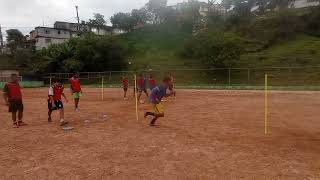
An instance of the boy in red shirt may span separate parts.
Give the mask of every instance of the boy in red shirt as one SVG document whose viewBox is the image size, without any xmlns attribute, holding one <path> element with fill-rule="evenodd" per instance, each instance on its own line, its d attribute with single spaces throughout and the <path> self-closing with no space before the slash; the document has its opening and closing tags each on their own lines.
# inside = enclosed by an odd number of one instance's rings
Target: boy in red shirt
<svg viewBox="0 0 320 180">
<path fill-rule="evenodd" d="M 153 74 L 150 74 L 148 82 L 149 89 L 152 91 L 152 89 L 156 87 L 156 82 L 153 76 Z"/>
<path fill-rule="evenodd" d="M 67 103 L 68 101 L 63 91 L 64 91 L 64 87 L 62 83 L 55 80 L 53 85 L 49 88 L 48 99 L 48 122 L 52 122 L 52 118 L 51 117 L 52 111 L 57 110 L 59 110 L 60 114 L 60 126 L 64 126 L 64 125 L 68 124 L 68 122 L 64 120 L 64 109 L 62 99 L 63 96 Z"/>
<path fill-rule="evenodd" d="M 13 128 L 17 128 L 20 126 L 28 125 L 22 121 L 23 116 L 23 112 L 24 106 L 23 107 L 22 97 L 21 88 L 19 84 L 18 75 L 16 74 L 12 74 L 11 77 L 11 81 L 7 83 L 6 84 L 3 90 L 3 96 L 6 104 L 9 108 L 9 112 L 13 113 L 12 114 Z M 18 124 L 17 121 L 17 111 L 18 113 Z"/>
<path fill-rule="evenodd" d="M 129 83 L 129 81 L 127 77 L 125 76 L 123 76 L 122 79 L 122 84 L 124 92 L 124 100 L 127 100 L 127 94 Z"/>
<path fill-rule="evenodd" d="M 143 91 L 145 93 L 148 98 L 149 96 L 147 91 L 146 82 L 147 82 L 144 76 L 142 75 L 144 74 L 140 74 L 137 80 L 137 85 L 138 97 L 138 101 L 141 103 L 145 103 L 141 100 L 140 102 L 140 99 Z"/>
<path fill-rule="evenodd" d="M 75 111 L 79 112 L 79 106 L 78 108 L 79 102 L 81 95 L 82 92 L 80 83 L 79 76 L 77 73 L 74 73 L 72 78 L 70 80 L 70 88 L 74 99 L 75 107 Z"/>
</svg>

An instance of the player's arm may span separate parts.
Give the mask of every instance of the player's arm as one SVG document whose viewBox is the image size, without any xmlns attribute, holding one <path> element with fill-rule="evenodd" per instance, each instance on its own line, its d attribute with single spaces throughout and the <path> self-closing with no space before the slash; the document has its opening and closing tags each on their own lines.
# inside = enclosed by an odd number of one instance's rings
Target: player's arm
<svg viewBox="0 0 320 180">
<path fill-rule="evenodd" d="M 62 95 L 63 98 L 64 96 L 65 101 L 68 102 L 68 100 L 64 93 L 60 94 Z"/>
</svg>

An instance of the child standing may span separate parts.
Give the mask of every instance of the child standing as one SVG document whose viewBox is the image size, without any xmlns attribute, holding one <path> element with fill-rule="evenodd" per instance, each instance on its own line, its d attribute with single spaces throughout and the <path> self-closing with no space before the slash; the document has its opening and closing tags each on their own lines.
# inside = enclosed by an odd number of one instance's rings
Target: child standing
<svg viewBox="0 0 320 180">
<path fill-rule="evenodd" d="M 70 80 L 70 85 L 71 83 L 70 88 L 74 99 L 75 107 L 75 111 L 79 112 L 79 107 L 78 107 L 82 91 L 81 87 L 78 73 L 74 73 L 71 79 Z"/>
<path fill-rule="evenodd" d="M 62 83 L 55 80 L 53 85 L 49 88 L 48 99 L 48 122 L 52 122 L 52 118 L 51 117 L 52 111 L 57 110 L 59 110 L 60 118 L 60 126 L 64 126 L 64 125 L 68 124 L 68 122 L 64 120 L 64 108 L 62 100 L 62 98 L 63 96 L 67 103 L 68 101 L 68 100 L 65 95 L 63 91 L 64 91 L 64 87 Z"/>
<path fill-rule="evenodd" d="M 10 78 L 11 78 L 10 82 L 6 83 L 6 84 L 3 90 L 3 96 L 6 104 L 9 108 L 9 112 L 13 113 L 12 114 L 13 128 L 17 128 L 20 126 L 28 125 L 22 121 L 23 116 L 23 112 L 24 106 L 23 107 L 22 97 L 21 88 L 19 84 L 18 75 L 16 74 L 12 74 Z M 18 123 L 17 120 L 17 111 L 18 113 Z"/>
<path fill-rule="evenodd" d="M 170 77 L 165 77 L 162 82 L 161 85 L 155 87 L 151 92 L 149 99 L 150 103 L 152 104 L 153 112 L 146 112 L 144 116 L 145 118 L 148 116 L 152 116 L 154 117 L 150 123 L 150 126 L 154 126 L 157 119 L 161 117 L 164 117 L 164 108 L 162 104 L 161 103 L 161 99 L 166 96 L 169 96 L 169 94 L 167 94 L 167 90 L 168 88 L 172 83 Z"/>
<path fill-rule="evenodd" d="M 148 82 L 148 86 L 151 91 L 152 91 L 152 89 L 156 87 L 156 80 L 154 79 L 153 74 L 150 74 Z"/>
<path fill-rule="evenodd" d="M 141 100 L 140 99 L 143 91 L 145 93 L 147 97 L 149 96 L 147 91 L 146 84 L 146 80 L 144 76 L 142 75 L 144 74 L 140 74 L 137 80 L 137 86 L 138 96 L 138 100 L 141 104 L 142 103 L 144 102 Z"/>
<path fill-rule="evenodd" d="M 175 99 L 176 97 L 175 85 L 176 81 L 175 83 L 175 76 L 174 78 L 173 74 L 170 73 L 169 78 L 170 76 L 171 84 L 169 87 L 170 92 L 171 90 L 171 97 L 172 95 Z"/>
<path fill-rule="evenodd" d="M 129 83 L 129 81 L 127 77 L 125 76 L 123 76 L 122 79 L 122 84 L 124 92 L 124 100 L 127 100 L 127 94 Z"/>
</svg>

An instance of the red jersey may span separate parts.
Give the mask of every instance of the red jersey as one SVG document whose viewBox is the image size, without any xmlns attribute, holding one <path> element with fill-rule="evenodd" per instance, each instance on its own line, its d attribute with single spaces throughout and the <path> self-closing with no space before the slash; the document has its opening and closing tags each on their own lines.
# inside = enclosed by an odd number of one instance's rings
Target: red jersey
<svg viewBox="0 0 320 180">
<path fill-rule="evenodd" d="M 127 87 L 129 84 L 129 80 L 126 78 L 122 80 L 122 83 L 124 87 Z"/>
<path fill-rule="evenodd" d="M 60 100 L 62 99 L 62 95 L 64 90 L 64 86 L 63 85 L 59 86 L 56 84 L 54 84 L 52 88 L 53 92 L 53 94 L 49 94 L 51 93 L 48 94 L 53 96 L 53 100 L 55 101 Z"/>
<path fill-rule="evenodd" d="M 7 94 L 9 101 L 12 100 L 10 101 L 18 100 L 22 100 L 22 97 L 21 88 L 18 82 L 17 84 L 9 82 L 8 82 L 5 86 L 3 91 Z"/>
<path fill-rule="evenodd" d="M 149 79 L 148 82 L 150 88 L 152 88 L 156 86 L 156 82 L 155 79 Z"/>
<path fill-rule="evenodd" d="M 76 78 L 71 78 L 70 81 L 72 91 L 77 92 L 81 92 L 80 80 Z"/>
<path fill-rule="evenodd" d="M 144 78 L 141 78 L 137 79 L 137 85 L 140 87 L 144 87 L 145 85 L 145 79 Z"/>
</svg>

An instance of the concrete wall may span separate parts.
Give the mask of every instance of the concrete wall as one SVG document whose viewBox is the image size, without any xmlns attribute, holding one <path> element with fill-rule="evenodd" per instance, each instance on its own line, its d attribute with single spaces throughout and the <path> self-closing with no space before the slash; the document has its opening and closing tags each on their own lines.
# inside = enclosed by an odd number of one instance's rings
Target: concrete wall
<svg viewBox="0 0 320 180">
<path fill-rule="evenodd" d="M 59 39 L 47 37 L 40 37 L 36 38 L 36 49 L 39 50 L 44 49 L 42 48 L 47 48 L 50 46 L 48 45 L 55 44 L 59 44 L 64 42 L 68 40 L 69 39 Z"/>
<path fill-rule="evenodd" d="M 72 37 L 71 36 L 70 31 L 66 30 L 53 29 L 53 28 L 38 27 L 35 31 L 36 31 L 36 36 L 48 37 L 55 38 L 64 38 L 64 39 Z"/>
<path fill-rule="evenodd" d="M 320 5 L 320 2 L 316 0 L 296 0 L 288 6 L 290 7 L 288 8 L 301 8 L 313 6 L 316 6 Z"/>
</svg>

